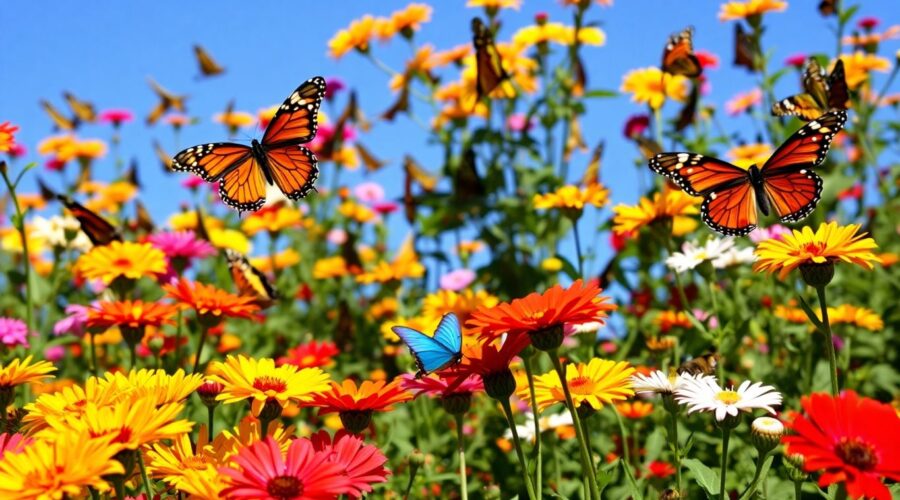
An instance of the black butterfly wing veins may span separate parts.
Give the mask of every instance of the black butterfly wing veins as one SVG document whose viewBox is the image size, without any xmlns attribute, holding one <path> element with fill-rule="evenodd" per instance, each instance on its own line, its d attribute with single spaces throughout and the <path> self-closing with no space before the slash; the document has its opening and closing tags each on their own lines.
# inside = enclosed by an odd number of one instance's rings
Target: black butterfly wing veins
<svg viewBox="0 0 900 500">
<path fill-rule="evenodd" d="M 803 82 L 804 93 L 791 96 L 773 104 L 772 114 L 776 116 L 799 116 L 806 120 L 812 120 L 820 116 L 830 109 L 845 110 L 849 97 L 845 77 L 843 62 L 839 59 L 830 75 L 826 78 L 824 71 L 818 63 L 815 58 L 810 58 L 805 67 Z"/>
<path fill-rule="evenodd" d="M 58 193 L 56 197 L 78 221 L 82 230 L 88 237 L 94 246 L 101 246 L 106 245 L 114 241 L 122 241 L 121 233 L 112 224 L 102 217 L 69 197 Z"/>
</svg>

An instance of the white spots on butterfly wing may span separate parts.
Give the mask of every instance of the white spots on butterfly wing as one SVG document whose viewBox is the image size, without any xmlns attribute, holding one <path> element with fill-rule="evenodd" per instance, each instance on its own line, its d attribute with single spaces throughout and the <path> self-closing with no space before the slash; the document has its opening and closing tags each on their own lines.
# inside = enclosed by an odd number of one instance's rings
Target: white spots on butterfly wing
<svg viewBox="0 0 900 500">
<path fill-rule="evenodd" d="M 709 194 L 709 198 L 712 200 L 715 200 L 717 197 L 717 193 L 713 192 Z"/>
<path fill-rule="evenodd" d="M 677 159 L 679 163 L 685 163 L 689 160 L 690 156 L 688 153 L 678 153 L 677 155 Z"/>
<path fill-rule="evenodd" d="M 812 130 L 817 130 L 821 128 L 822 126 L 816 119 L 808 124 L 808 127 Z"/>
</svg>

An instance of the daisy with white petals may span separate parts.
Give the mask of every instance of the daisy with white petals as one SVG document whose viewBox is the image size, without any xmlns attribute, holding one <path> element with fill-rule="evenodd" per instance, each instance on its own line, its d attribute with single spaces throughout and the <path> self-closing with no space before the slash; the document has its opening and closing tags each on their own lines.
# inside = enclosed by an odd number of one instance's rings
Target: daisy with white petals
<svg viewBox="0 0 900 500">
<path fill-rule="evenodd" d="M 771 414 L 775 414 L 773 407 L 782 404 L 782 395 L 771 386 L 766 386 L 759 382 L 744 381 L 737 389 L 721 389 L 714 377 L 688 380 L 676 389 L 675 393 L 677 402 L 688 406 L 688 413 L 693 413 L 699 411 L 714 412 L 717 421 L 721 422 L 728 416 L 735 417 L 741 412 L 750 412 L 755 409 L 764 409 Z"/>
<path fill-rule="evenodd" d="M 679 273 L 691 270 L 708 260 L 713 261 L 724 255 L 735 246 L 734 238 L 711 238 L 702 245 L 690 242 L 684 242 L 681 252 L 676 252 L 666 259 L 666 263 L 670 268 Z"/>
<path fill-rule="evenodd" d="M 668 375 L 664 372 L 660 370 L 655 370 L 648 375 L 636 374 L 632 376 L 632 387 L 636 394 L 642 393 L 646 394 L 651 393 L 665 395 L 673 394 L 688 381 L 694 381 L 701 378 L 709 378 L 714 380 L 714 377 L 703 375 L 697 376 L 687 373 L 678 374 L 674 373 Z"/>
</svg>

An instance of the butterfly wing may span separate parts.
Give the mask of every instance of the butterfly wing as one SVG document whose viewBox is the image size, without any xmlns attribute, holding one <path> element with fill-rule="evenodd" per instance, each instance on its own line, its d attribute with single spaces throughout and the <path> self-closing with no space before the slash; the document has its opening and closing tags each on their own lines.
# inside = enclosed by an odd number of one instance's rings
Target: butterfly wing
<svg viewBox="0 0 900 500">
<path fill-rule="evenodd" d="M 702 72 L 702 68 L 697 57 L 693 54 L 692 37 L 693 29 L 689 27 L 678 34 L 671 36 L 664 50 L 662 65 L 663 71 L 675 75 L 681 75 L 693 78 L 700 76 Z"/>
<path fill-rule="evenodd" d="M 172 168 L 177 171 L 188 171 L 208 182 L 219 182 L 219 193 L 224 203 L 240 211 L 255 211 L 262 207 L 265 201 L 265 180 L 262 170 L 253 155 L 250 147 L 233 143 L 211 143 L 186 149 L 177 154 L 173 159 Z"/>
<path fill-rule="evenodd" d="M 756 71 L 755 50 L 750 35 L 743 30 L 741 23 L 735 23 L 735 51 L 733 64 L 736 66 L 741 66 L 752 72 Z"/>
<path fill-rule="evenodd" d="M 821 115 L 827 109 L 829 98 L 829 90 L 821 68 L 814 58 L 810 58 L 807 63 L 803 80 L 804 93 L 792 96 L 773 104 L 771 113 L 776 116 L 799 116 L 807 120 L 811 120 Z"/>
<path fill-rule="evenodd" d="M 254 156 L 250 155 L 243 160 L 238 162 L 236 166 L 224 174 L 219 184 L 219 193 L 222 200 L 225 204 L 241 212 L 248 211 L 257 211 L 265 204 L 266 194 L 266 180 L 262 169 Z"/>
<path fill-rule="evenodd" d="M 316 156 L 308 149 L 302 146 L 292 145 L 284 145 L 266 150 L 269 171 L 275 184 L 288 199 L 297 200 L 305 196 L 313 189 L 318 173 Z"/>
<path fill-rule="evenodd" d="M 57 199 L 59 199 L 70 213 L 77 219 L 82 229 L 94 246 L 99 246 L 106 245 L 114 241 L 122 241 L 121 235 L 113 225 L 97 214 L 67 196 L 61 195 L 57 195 Z"/>
<path fill-rule="evenodd" d="M 426 170 L 410 155 L 406 155 L 404 159 L 404 169 L 406 174 L 414 180 L 427 192 L 433 192 L 436 188 L 439 179 L 435 176 Z"/>
<path fill-rule="evenodd" d="M 238 291 L 240 295 L 254 298 L 256 303 L 261 307 L 267 307 L 280 297 L 278 293 L 263 273 L 249 263 L 246 257 L 237 252 L 230 249 L 226 249 L 226 257 L 228 261 L 229 269 Z"/>
<path fill-rule="evenodd" d="M 423 333 L 411 328 L 403 326 L 393 326 L 392 331 L 400 337 L 408 347 L 416 360 L 417 365 L 421 373 L 430 373 L 441 369 L 451 364 L 457 359 L 459 352 L 450 349 L 434 338 L 428 336 Z"/>
<path fill-rule="evenodd" d="M 80 100 L 70 92 L 64 92 L 63 95 L 74 115 L 81 122 L 93 123 L 96 118 L 96 113 L 94 105 L 89 102 Z"/>
<path fill-rule="evenodd" d="M 510 78 L 502 64 L 502 59 L 494 43 L 492 34 L 479 18 L 473 18 L 472 22 L 473 44 L 475 50 L 476 64 L 476 82 L 477 102 L 484 96 L 488 95 L 504 81 Z"/>
<path fill-rule="evenodd" d="M 377 171 L 384 167 L 388 163 L 378 158 L 366 147 L 361 143 L 357 141 L 354 146 L 366 168 L 367 173 Z"/>
<path fill-rule="evenodd" d="M 679 113 L 679 116 L 675 124 L 675 130 L 681 132 L 696 121 L 697 110 L 699 102 L 699 85 L 695 82 L 694 82 L 687 101 Z"/>
<path fill-rule="evenodd" d="M 261 141 L 264 146 L 271 146 L 293 144 L 300 144 L 308 142 L 315 136 L 317 128 L 317 116 L 326 88 L 325 80 L 321 77 L 315 77 L 302 84 L 293 92 L 288 97 L 278 109 L 269 124 Z"/>
<path fill-rule="evenodd" d="M 433 338 L 449 350 L 455 353 L 460 353 L 462 346 L 462 333 L 460 324 L 457 316 L 453 313 L 447 313 L 442 318 L 436 330 Z"/>
<path fill-rule="evenodd" d="M 163 167 L 165 172 L 168 174 L 172 172 L 173 159 L 162 147 L 158 141 L 154 140 L 153 145 L 154 151 Z"/>
<path fill-rule="evenodd" d="M 198 64 L 200 70 L 203 76 L 213 76 L 218 75 L 224 72 L 224 68 L 216 62 L 206 50 L 201 45 L 194 45 L 194 51 Z"/>
<path fill-rule="evenodd" d="M 843 61 L 838 59 L 834 68 L 828 78 L 828 89 L 829 87 L 828 103 L 829 107 L 835 109 L 847 109 L 847 102 L 849 99 L 849 93 L 846 81 Z"/>
<path fill-rule="evenodd" d="M 75 129 L 77 125 L 75 121 L 64 116 L 59 110 L 46 100 L 41 100 L 40 103 L 42 107 L 54 123 L 54 127 L 60 130 L 71 131 Z"/>
<path fill-rule="evenodd" d="M 758 220 L 756 194 L 749 180 L 740 184 L 708 193 L 701 205 L 701 218 L 712 229 L 722 234 L 730 236 L 744 236 L 757 228 Z"/>
</svg>

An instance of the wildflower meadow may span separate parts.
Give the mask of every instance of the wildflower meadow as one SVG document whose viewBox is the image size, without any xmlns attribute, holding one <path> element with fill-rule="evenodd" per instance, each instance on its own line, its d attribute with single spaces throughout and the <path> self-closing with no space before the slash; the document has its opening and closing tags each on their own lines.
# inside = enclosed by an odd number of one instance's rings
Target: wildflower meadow
<svg viewBox="0 0 900 500">
<path fill-rule="evenodd" d="M 741 0 L 710 2 L 579 0 L 447 0 L 431 4 L 398 2 L 216 4 L 81 6 L 70 20 L 97 18 L 71 38 L 48 27 L 37 39 L 4 33 L 0 111 L 0 405 L 0 499 L 262 499 L 393 498 L 504 499 L 900 499 L 900 263 L 900 87 L 900 12 L 893 0 Z M 122 57 L 46 58 L 68 44 Z M 24 24 L 36 7 L 12 2 L 7 22 Z"/>
</svg>

